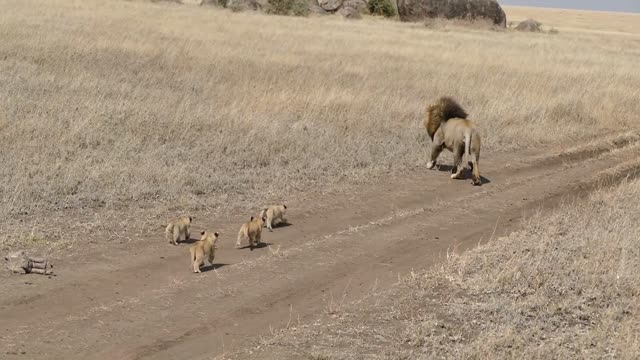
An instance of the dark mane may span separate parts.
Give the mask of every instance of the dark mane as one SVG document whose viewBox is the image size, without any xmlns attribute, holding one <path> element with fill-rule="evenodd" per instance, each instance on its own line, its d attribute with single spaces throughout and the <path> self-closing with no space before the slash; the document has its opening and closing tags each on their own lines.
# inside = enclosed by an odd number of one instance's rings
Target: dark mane
<svg viewBox="0 0 640 360">
<path fill-rule="evenodd" d="M 460 105 L 456 101 L 449 97 L 441 97 L 432 105 L 427 110 L 427 114 L 425 124 L 429 135 L 432 140 L 436 131 L 437 131 L 441 124 L 451 119 L 456 118 L 466 119 L 468 115 Z"/>
</svg>

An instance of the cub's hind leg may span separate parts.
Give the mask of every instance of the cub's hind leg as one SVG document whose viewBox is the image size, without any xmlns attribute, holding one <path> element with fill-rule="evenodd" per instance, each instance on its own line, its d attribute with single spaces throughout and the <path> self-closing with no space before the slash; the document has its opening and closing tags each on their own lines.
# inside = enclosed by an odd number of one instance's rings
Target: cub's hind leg
<svg viewBox="0 0 640 360">
<path fill-rule="evenodd" d="M 216 249 L 212 248 L 209 254 L 208 259 L 210 265 L 213 266 L 213 264 L 215 256 L 215 250 Z"/>
<path fill-rule="evenodd" d="M 200 267 L 202 266 L 202 260 L 200 259 L 196 259 L 193 266 L 193 272 L 196 273 L 201 273 Z"/>
<path fill-rule="evenodd" d="M 267 217 L 266 226 L 267 227 L 269 231 L 273 231 L 272 224 L 273 223 L 273 219 L 271 217 Z"/>
<path fill-rule="evenodd" d="M 199 250 L 196 254 L 196 258 L 194 262 L 194 273 L 199 273 L 201 272 L 200 267 L 202 267 L 204 264 L 204 254 L 200 251 Z"/>
<path fill-rule="evenodd" d="M 256 246 L 260 244 L 261 242 L 261 232 L 258 232 L 256 235 L 255 240 L 256 238 Z"/>
<path fill-rule="evenodd" d="M 239 232 L 237 238 L 236 245 L 235 243 L 235 248 L 238 249 L 241 247 L 241 242 L 246 236 L 244 232 L 244 226 Z M 249 240 L 251 241 L 250 238 Z"/>
<path fill-rule="evenodd" d="M 201 272 L 199 268 L 200 268 L 203 259 L 201 258 L 203 257 L 198 248 L 190 248 L 191 268 L 191 269 L 194 273 L 198 273 Z"/>
<path fill-rule="evenodd" d="M 178 245 L 181 237 L 180 226 L 175 226 L 173 229 L 173 245 Z"/>
</svg>

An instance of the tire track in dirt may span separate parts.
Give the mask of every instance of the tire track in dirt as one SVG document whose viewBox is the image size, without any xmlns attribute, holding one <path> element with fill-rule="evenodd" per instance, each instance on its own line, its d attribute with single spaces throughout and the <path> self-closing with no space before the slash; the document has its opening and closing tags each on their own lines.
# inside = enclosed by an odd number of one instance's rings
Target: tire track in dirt
<svg viewBox="0 0 640 360">
<path fill-rule="evenodd" d="M 374 286 L 387 286 L 395 282 L 398 274 L 436 263 L 450 249 L 464 250 L 490 237 L 505 234 L 515 228 L 523 213 L 543 205 L 552 206 L 564 196 L 580 193 L 602 182 L 628 173 L 635 176 L 639 167 L 637 137 L 627 134 L 550 156 L 541 155 L 502 154 L 483 159 L 483 172 L 491 181 L 481 188 L 471 187 L 467 181 L 451 181 L 445 172 L 434 171 L 369 187 L 360 187 L 359 191 L 318 199 L 319 206 L 309 207 L 293 202 L 290 219 L 293 224 L 265 234 L 264 240 L 275 245 L 252 252 L 231 249 L 238 221 L 222 227 L 222 234 L 228 237 L 216 259 L 231 264 L 198 276 L 188 273 L 186 249 L 159 247 L 162 258 L 139 258 L 148 248 L 133 249 L 131 253 L 113 261 L 112 267 L 86 265 L 86 272 L 61 272 L 53 285 L 32 291 L 28 296 L 4 293 L 0 299 L 0 316 L 3 320 L 0 336 L 0 347 L 14 350 L 27 349 L 26 357 L 141 359 L 208 358 L 239 347 L 261 335 L 268 334 L 269 328 L 285 326 L 289 321 L 307 320 L 320 311 L 329 311 L 344 302 L 361 297 Z M 5 289 L 21 280 L 11 278 Z M 332 213 L 322 213 L 327 208 L 337 209 Z"/>
</svg>

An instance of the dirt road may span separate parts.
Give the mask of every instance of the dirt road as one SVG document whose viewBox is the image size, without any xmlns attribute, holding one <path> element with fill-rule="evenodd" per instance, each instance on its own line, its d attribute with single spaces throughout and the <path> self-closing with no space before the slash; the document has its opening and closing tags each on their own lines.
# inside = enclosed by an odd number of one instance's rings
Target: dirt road
<svg viewBox="0 0 640 360">
<path fill-rule="evenodd" d="M 12 276 L 0 285 L 0 358 L 93 359 L 210 359 L 237 348 L 291 322 L 310 321 L 317 312 L 338 310 L 341 304 L 360 297 L 375 287 L 385 287 L 397 281 L 398 274 L 433 265 L 449 251 L 461 251 L 513 230 L 523 216 L 544 206 L 552 206 L 565 197 L 578 194 L 602 181 L 636 174 L 640 168 L 640 143 L 637 134 L 624 134 L 605 141 L 571 150 L 561 148 L 484 156 L 481 161 L 485 184 L 475 188 L 467 181 L 450 180 L 447 172 L 429 171 L 387 179 L 376 186 L 361 186 L 342 193 L 315 196 L 312 200 L 288 202 L 290 224 L 264 233 L 263 240 L 270 245 L 254 250 L 233 248 L 238 227 L 246 215 L 223 224 L 203 221 L 194 224 L 193 238 L 203 228 L 220 231 L 222 237 L 215 268 L 200 274 L 190 274 L 186 243 L 177 248 L 165 243 L 162 231 L 149 235 L 158 239 L 116 250 L 97 253 L 86 259 L 65 258 L 56 264 L 57 276 L 51 279 L 41 276 Z"/>
</svg>

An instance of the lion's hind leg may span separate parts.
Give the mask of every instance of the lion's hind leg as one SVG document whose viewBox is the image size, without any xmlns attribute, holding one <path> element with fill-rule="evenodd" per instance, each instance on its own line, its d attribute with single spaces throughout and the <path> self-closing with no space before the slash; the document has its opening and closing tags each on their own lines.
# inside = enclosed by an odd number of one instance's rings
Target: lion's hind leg
<svg viewBox="0 0 640 360">
<path fill-rule="evenodd" d="M 463 168 L 462 163 L 464 152 L 464 145 L 460 146 L 460 145 L 455 147 L 454 152 L 454 163 L 453 165 L 451 178 L 454 179 L 460 179 L 462 174 Z"/>
<path fill-rule="evenodd" d="M 470 154 L 471 162 L 470 160 L 472 175 L 472 184 L 476 186 L 482 185 L 479 167 L 480 147 L 480 140 L 478 136 L 474 136 L 475 142 L 471 144 L 470 149 Z"/>
<path fill-rule="evenodd" d="M 475 154 L 471 157 L 473 157 L 473 160 L 469 163 L 471 163 L 472 177 L 472 184 L 476 186 L 482 185 L 482 183 L 479 168 L 479 163 L 478 165 L 479 159 L 479 154 Z"/>
<path fill-rule="evenodd" d="M 437 144 L 436 146 L 435 142 L 432 146 L 431 155 L 429 163 L 427 165 L 427 169 L 432 169 L 436 166 L 437 162 L 437 159 L 444 148 L 444 144 Z"/>
</svg>

